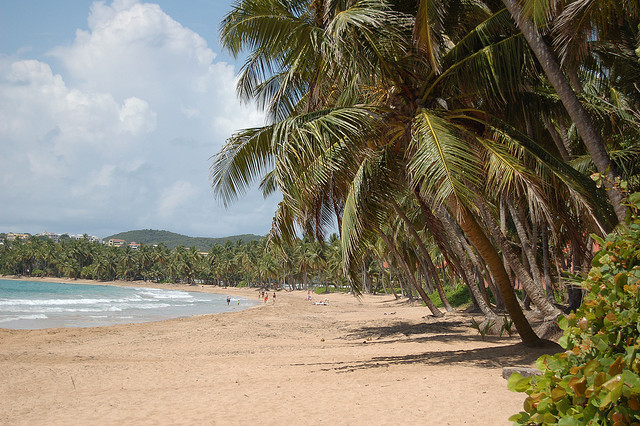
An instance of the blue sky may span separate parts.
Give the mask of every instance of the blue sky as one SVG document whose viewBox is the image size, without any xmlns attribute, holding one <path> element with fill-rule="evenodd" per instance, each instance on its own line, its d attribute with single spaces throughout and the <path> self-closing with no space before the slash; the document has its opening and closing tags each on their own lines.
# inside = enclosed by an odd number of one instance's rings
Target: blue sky
<svg viewBox="0 0 640 426">
<path fill-rule="evenodd" d="M 0 0 L 0 232 L 67 232 L 106 236 L 117 232 L 141 228 L 162 229 L 189 235 L 218 237 L 242 233 L 267 234 L 278 198 L 263 199 L 256 189 L 225 210 L 212 195 L 208 178 L 210 159 L 235 130 L 263 124 L 263 115 L 250 105 L 240 105 L 235 95 L 235 76 L 243 60 L 234 61 L 218 46 L 218 24 L 230 7 L 231 0 L 171 0 L 146 3 L 134 0 L 95 1 L 75 0 Z"/>
</svg>

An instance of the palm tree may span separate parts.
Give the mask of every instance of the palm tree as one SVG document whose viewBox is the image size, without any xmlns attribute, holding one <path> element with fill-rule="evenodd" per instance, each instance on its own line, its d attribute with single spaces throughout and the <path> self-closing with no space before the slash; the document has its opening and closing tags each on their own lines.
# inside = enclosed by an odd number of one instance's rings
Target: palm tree
<svg viewBox="0 0 640 426">
<path fill-rule="evenodd" d="M 297 225 L 307 234 L 322 238 L 324 226 L 336 217 L 340 227 L 345 267 L 353 279 L 369 244 L 382 237 L 407 276 L 412 275 L 410 266 L 384 227 L 401 198 L 413 195 L 419 201 L 429 200 L 427 211 L 447 208 L 488 266 L 507 309 L 526 344 L 539 342 L 521 311 L 502 259 L 482 226 L 477 196 L 489 198 L 497 192 L 509 192 L 519 185 L 533 194 L 547 195 L 536 189 L 542 181 L 540 173 L 557 176 L 557 181 L 586 206 L 597 206 L 596 187 L 504 118 L 501 111 L 507 103 L 516 103 L 529 86 L 539 86 L 536 66 L 507 12 L 489 4 L 450 1 L 452 7 L 432 15 L 434 3 L 422 1 L 418 10 L 395 10 L 385 2 L 314 2 L 310 9 L 305 1 L 252 0 L 236 4 L 221 26 L 223 42 L 234 54 L 248 46 L 252 49 L 240 80 L 239 92 L 245 99 L 256 99 L 270 112 L 271 124 L 235 134 L 216 157 L 211 169 L 214 191 L 227 203 L 239 195 L 253 179 L 261 175 L 263 192 L 282 191 L 283 199 L 274 218 L 274 237 L 292 241 Z M 502 182 L 491 177 L 496 170 L 508 170 L 510 178 Z M 441 228 L 419 229 L 437 234 L 436 240 L 444 240 Z M 526 162 L 512 151 L 526 152 Z M 415 228 L 414 241 L 423 239 Z M 413 222 L 402 219 L 407 227 Z"/>
<path fill-rule="evenodd" d="M 147 281 L 148 277 L 150 271 L 154 261 L 154 257 L 152 247 L 146 244 L 142 244 L 137 252 L 137 263 L 139 266 L 141 275 L 144 281 Z"/>
<path fill-rule="evenodd" d="M 334 160 L 343 162 L 334 166 L 344 169 L 345 165 L 358 168 L 358 162 L 349 161 L 345 156 L 356 154 L 362 159 L 362 154 L 357 152 L 343 141 L 354 142 L 375 134 L 373 130 L 379 126 L 382 116 L 375 110 L 382 107 L 378 102 L 375 108 L 363 108 L 356 106 L 348 106 L 333 110 L 321 110 L 312 115 L 303 113 L 311 100 L 309 95 L 305 94 L 295 108 L 289 108 L 290 113 L 300 112 L 292 117 L 262 129 L 251 130 L 237 136 L 218 157 L 213 169 L 214 184 L 223 197 L 228 198 L 236 194 L 254 173 L 269 162 L 270 154 L 276 158 L 275 175 L 269 176 L 285 194 L 284 200 L 279 213 L 284 217 L 293 215 L 303 219 L 302 227 L 309 223 L 303 218 L 318 216 L 305 214 L 306 206 L 329 205 L 328 201 L 319 200 L 314 189 L 326 187 L 328 183 L 335 188 L 335 173 L 317 174 L 318 159 L 324 163 Z M 415 95 L 408 99 L 404 93 L 411 90 L 409 86 L 412 76 L 407 69 L 399 68 L 392 57 L 386 55 L 388 48 L 384 44 L 392 44 L 398 51 L 409 52 L 411 47 L 404 40 L 409 20 L 407 16 L 389 12 L 381 2 L 380 7 L 364 9 L 367 17 L 375 16 L 382 19 L 356 22 L 376 22 L 375 29 L 383 36 L 373 41 L 364 37 L 355 37 L 360 44 L 355 45 L 355 52 L 360 53 L 365 50 L 371 50 L 375 52 L 373 64 L 373 77 L 374 92 L 369 95 L 370 101 L 378 101 L 378 93 L 401 93 L 403 96 L 391 96 L 391 103 L 398 113 L 391 109 L 387 114 L 390 122 L 382 135 L 375 138 L 382 147 L 400 145 L 407 149 L 406 128 L 407 119 L 413 120 L 416 106 L 426 102 Z M 367 57 L 353 55 L 344 50 L 334 53 L 334 57 L 341 57 L 340 63 L 331 63 L 333 56 L 329 54 L 296 63 L 305 65 L 304 69 L 292 69 L 288 71 L 305 74 L 321 65 L 325 75 L 331 75 L 338 72 L 354 75 L 352 79 L 347 78 L 348 84 L 359 89 L 365 82 L 357 71 L 363 67 L 362 60 Z M 413 133 L 424 135 L 415 141 L 436 140 L 431 123 L 437 123 L 441 129 L 445 128 L 449 141 L 456 141 L 451 138 L 451 132 L 456 133 L 456 128 L 422 108 L 416 117 L 418 125 Z M 252 43 L 258 46 L 252 58 L 268 63 L 282 64 L 282 55 L 275 57 L 267 55 L 276 37 L 266 40 L 252 28 L 232 40 L 243 41 L 242 37 L 253 37 Z M 309 26 L 309 31 L 326 40 L 325 49 L 335 46 L 332 37 L 346 32 L 345 28 L 362 30 L 362 26 L 349 21 L 342 22 L 343 15 L 335 15 L 333 20 L 326 27 L 327 31 L 319 31 L 318 26 Z M 322 92 L 314 93 L 313 104 L 318 107 L 321 101 L 339 105 L 365 101 L 361 94 L 346 87 L 340 92 L 348 94 L 337 98 Z M 347 257 L 353 246 L 344 235 L 345 231 L 353 231 L 357 220 L 350 219 L 345 226 L 344 218 L 341 226 Z M 457 199 L 464 195 L 468 199 L 471 192 L 468 184 L 461 182 L 455 186 Z M 254 84 L 252 91 L 243 86 L 243 93 L 252 93 L 259 97 L 267 93 L 262 83 Z M 477 168 L 473 161 L 460 161 L 455 164 L 458 168 L 466 167 L 472 177 L 476 175 Z M 223 25 L 236 31 L 246 20 L 233 21 L 231 13 Z M 249 164 L 254 166 L 249 175 L 235 172 L 231 177 L 228 172 L 233 167 L 245 168 Z M 433 86 L 419 81 L 416 88 L 426 87 L 425 98 L 430 93 L 436 93 Z M 286 144 L 274 146 L 272 141 L 280 141 L 285 134 L 289 137 Z M 296 171 L 290 168 L 292 156 L 298 159 Z M 300 54 L 300 48 L 288 50 L 285 46 L 284 53 Z M 315 78 L 310 83 L 308 78 L 305 83 L 317 87 L 321 82 Z M 517 322 L 523 330 L 527 328 L 528 324 L 516 317 Z M 300 159 L 306 159 L 308 166 L 303 168 L 300 174 Z M 324 84 L 335 91 L 335 79 Z M 348 61 L 359 62 L 356 67 L 346 66 Z M 516 302 L 508 306 L 516 312 L 519 308 Z M 262 20 L 266 19 L 260 11 L 252 10 Z M 502 286 L 503 290 L 512 292 L 509 283 Z M 233 31 L 223 31 L 223 40 L 230 35 Z M 356 176 L 358 172 L 347 173 L 345 177 Z M 283 91 L 292 88 L 283 85 L 279 88 Z M 288 100 L 295 94 L 295 90 L 290 90 Z M 460 138 L 457 146 L 462 146 L 464 138 Z M 379 86 L 388 86 L 386 90 L 379 91 Z M 271 99 L 277 103 L 281 99 L 275 96 Z M 436 82 L 442 81 L 442 77 L 432 78 Z M 432 179 L 433 184 L 439 183 L 441 179 Z M 265 79 L 265 83 L 271 84 L 274 80 Z M 346 196 L 347 203 L 355 197 Z M 297 46 L 305 44 L 296 39 Z M 388 72 L 392 67 L 398 72 Z M 369 123 L 369 130 L 362 125 Z M 410 115 L 398 115 L 404 111 Z M 420 144 L 412 150 L 420 150 Z M 527 339 L 532 341 L 536 338 L 531 336 Z M 370 32 L 374 28 L 364 27 Z M 312 43 L 307 42 L 309 51 Z M 273 26 L 270 32 L 264 34 L 273 34 Z M 332 194 L 341 191 L 328 191 Z M 286 18 L 296 17 L 290 14 Z M 256 83 L 256 74 L 252 82 Z M 356 13 L 355 9 L 347 12 Z M 358 211 L 356 206 L 351 211 Z M 394 25 L 390 25 L 390 21 L 394 21 Z M 298 179 L 290 179 L 293 175 Z M 343 186 L 343 194 L 347 187 Z M 305 188 L 301 192 L 298 188 Z M 362 222 L 358 227 L 362 229 Z"/>
<path fill-rule="evenodd" d="M 513 18 L 538 60 L 546 76 L 560 98 L 569 115 L 574 123 L 599 173 L 606 177 L 605 183 L 608 195 L 619 222 L 623 223 L 626 215 L 626 209 L 622 202 L 623 197 L 619 188 L 614 185 L 618 174 L 612 163 L 602 136 L 595 127 L 591 118 L 577 96 L 563 72 L 557 59 L 533 23 L 527 19 L 522 7 L 517 0 L 502 0 L 505 6 Z M 617 8 L 612 7 L 608 10 L 622 9 L 628 12 L 635 12 L 636 17 L 640 10 L 637 5 L 633 6 L 633 2 L 622 1 Z M 588 3 L 593 3 L 593 0 L 585 2 L 581 1 L 572 3 L 578 9 L 589 10 Z M 595 29 L 603 29 L 597 26 L 589 26 L 586 31 L 581 28 L 583 34 L 589 37 L 593 36 Z M 564 23 L 564 42 L 565 48 L 570 45 L 566 30 L 571 29 L 571 25 Z M 606 22 L 606 16 L 598 16 L 600 22 Z M 575 21 L 565 15 L 565 22 Z M 623 4 L 629 6 L 624 9 Z"/>
<path fill-rule="evenodd" d="M 128 246 L 123 248 L 119 248 L 119 258 L 117 268 L 119 276 L 126 280 L 132 280 L 135 278 L 135 274 L 138 268 L 137 259 L 135 252 Z"/>
</svg>

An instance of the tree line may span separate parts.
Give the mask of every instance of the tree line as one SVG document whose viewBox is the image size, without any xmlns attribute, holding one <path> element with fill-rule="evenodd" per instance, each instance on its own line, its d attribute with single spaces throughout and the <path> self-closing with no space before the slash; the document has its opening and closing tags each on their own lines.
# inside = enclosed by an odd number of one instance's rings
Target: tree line
<svg viewBox="0 0 640 426">
<path fill-rule="evenodd" d="M 214 245 L 207 253 L 193 247 L 179 246 L 172 250 L 162 244 L 154 245 L 141 244 L 139 250 L 128 247 L 113 247 L 83 239 L 62 239 L 59 243 L 47 238 L 33 236 L 27 240 L 4 240 L 0 245 L 0 274 L 26 277 L 84 279 L 107 281 L 118 280 L 229 286 L 240 286 L 295 290 L 350 291 L 351 287 L 343 272 L 341 248 L 339 238 L 334 234 L 325 245 L 310 239 L 297 239 L 294 244 L 285 247 L 269 243 L 267 238 L 245 242 L 241 240 Z M 412 299 L 416 296 L 403 274 L 390 259 L 383 258 L 372 248 L 371 254 L 363 265 L 361 272 L 364 293 L 386 293 Z M 457 283 L 454 279 L 448 289 L 452 290 Z"/>
</svg>

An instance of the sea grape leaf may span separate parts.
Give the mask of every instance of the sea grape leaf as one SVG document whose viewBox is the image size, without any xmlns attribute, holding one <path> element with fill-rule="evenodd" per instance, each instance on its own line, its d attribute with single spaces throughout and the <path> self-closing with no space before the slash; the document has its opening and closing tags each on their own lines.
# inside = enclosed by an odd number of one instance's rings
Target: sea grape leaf
<svg viewBox="0 0 640 426">
<path fill-rule="evenodd" d="M 513 372 L 509 378 L 507 385 L 509 390 L 516 392 L 523 392 L 528 389 L 530 382 L 530 378 L 524 377 L 518 372 Z"/>
<path fill-rule="evenodd" d="M 551 392 L 551 397 L 554 402 L 557 402 L 563 398 L 567 394 L 566 390 L 559 386 L 554 388 Z"/>
<path fill-rule="evenodd" d="M 623 369 L 623 365 L 624 361 L 622 356 L 621 355 L 610 365 L 608 373 L 609 375 L 613 376 L 617 375 L 621 373 Z"/>
</svg>

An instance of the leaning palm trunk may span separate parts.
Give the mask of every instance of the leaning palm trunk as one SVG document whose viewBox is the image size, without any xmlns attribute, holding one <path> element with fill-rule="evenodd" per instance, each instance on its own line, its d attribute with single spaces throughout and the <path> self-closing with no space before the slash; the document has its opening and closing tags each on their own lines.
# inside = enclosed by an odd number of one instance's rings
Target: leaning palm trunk
<svg viewBox="0 0 640 426">
<path fill-rule="evenodd" d="M 389 264 L 389 286 L 396 300 L 400 299 L 396 292 L 395 289 L 392 278 L 393 272 L 393 266 L 390 261 Z"/>
<path fill-rule="evenodd" d="M 544 316 L 546 321 L 555 321 L 558 316 L 561 315 L 561 311 L 550 302 L 545 296 L 541 286 L 536 285 L 505 238 L 500 231 L 499 227 L 494 218 L 489 211 L 484 200 L 478 197 L 477 203 L 480 213 L 490 233 L 502 250 L 503 254 L 507 257 L 512 268 L 518 277 L 525 291 L 529 296 L 535 305 Z"/>
<path fill-rule="evenodd" d="M 496 314 L 483 296 L 478 286 L 471 281 L 475 274 L 473 264 L 478 265 L 479 263 L 475 255 L 451 216 L 445 208 L 437 208 L 436 212 L 451 243 L 452 248 L 458 254 L 461 274 L 465 283 L 472 294 L 476 304 L 487 318 L 495 318 Z M 494 296 L 496 300 L 498 309 L 504 309 L 504 304 L 499 293 L 495 291 Z"/>
<path fill-rule="evenodd" d="M 534 253 L 533 238 L 529 239 L 523 222 L 524 219 L 514 206 L 511 200 L 507 200 L 507 204 L 520 241 L 522 246 L 522 250 L 529 265 L 530 274 L 536 286 L 542 289 L 542 280 Z"/>
<path fill-rule="evenodd" d="M 435 305 L 428 296 L 422 287 L 417 281 L 403 257 L 398 252 L 395 246 L 388 236 L 378 229 L 378 233 L 394 256 L 400 266 L 405 272 L 410 283 L 420 296 L 433 315 L 436 317 L 441 317 L 444 315 Z"/>
<path fill-rule="evenodd" d="M 528 346 L 539 346 L 541 342 L 524 315 L 513 290 L 511 283 L 503 264 L 495 248 L 491 243 L 473 216 L 466 207 L 458 204 L 455 200 L 449 204 L 454 211 L 460 226 L 465 234 L 469 239 L 488 266 L 494 278 L 503 299 L 505 307 L 515 326 L 524 344 Z"/>
<path fill-rule="evenodd" d="M 396 202 L 392 198 L 391 202 L 394 209 L 400 218 L 402 219 L 413 238 L 419 250 L 422 257 L 421 262 L 424 270 L 425 278 L 429 278 L 430 277 L 437 291 L 445 309 L 448 313 L 454 311 L 445 294 L 443 287 L 431 258 L 423 242 L 411 222 Z"/>
<path fill-rule="evenodd" d="M 577 129 L 599 173 L 606 177 L 605 182 L 608 196 L 619 222 L 623 223 L 625 219 L 626 209 L 623 203 L 623 197 L 618 188 L 613 185 L 617 175 L 612 164 L 603 140 L 595 128 L 591 119 L 576 95 L 551 50 L 547 45 L 533 23 L 526 19 L 522 12 L 522 8 L 517 0 L 501 0 L 513 18 L 542 67 L 549 81 L 554 88 Z"/>
<path fill-rule="evenodd" d="M 462 236 L 457 234 L 457 225 L 446 220 L 451 217 L 445 208 L 438 208 L 435 213 L 431 211 L 416 188 L 414 188 L 414 194 L 424 216 L 427 226 L 430 230 L 438 246 L 445 257 L 455 268 L 459 273 L 463 281 L 471 293 L 474 301 L 487 318 L 494 318 L 496 316 L 489 304 L 485 302 L 477 286 L 471 281 L 474 274 L 470 262 L 465 255 L 464 249 L 462 243 L 466 242 Z M 501 299 L 497 293 L 495 298 L 502 303 Z M 435 217 L 437 213 L 440 217 Z M 446 214 L 446 218 L 441 214 Z"/>
<path fill-rule="evenodd" d="M 551 277 L 549 261 L 550 254 L 549 251 L 549 243 L 548 236 L 545 223 L 542 227 L 542 239 L 543 261 L 543 270 L 544 274 L 545 290 L 547 294 L 547 298 L 553 303 L 555 299 L 553 288 L 551 281 Z"/>
</svg>

